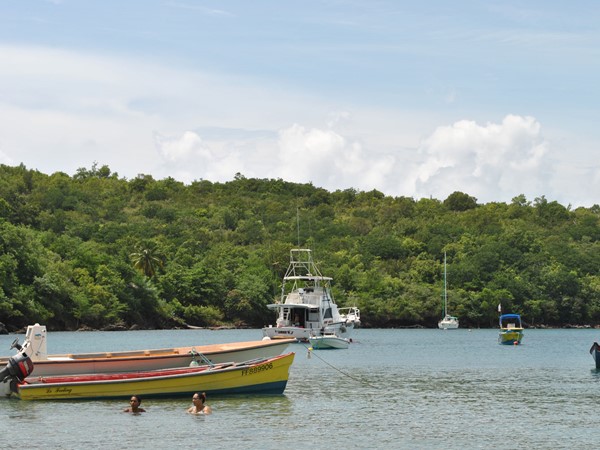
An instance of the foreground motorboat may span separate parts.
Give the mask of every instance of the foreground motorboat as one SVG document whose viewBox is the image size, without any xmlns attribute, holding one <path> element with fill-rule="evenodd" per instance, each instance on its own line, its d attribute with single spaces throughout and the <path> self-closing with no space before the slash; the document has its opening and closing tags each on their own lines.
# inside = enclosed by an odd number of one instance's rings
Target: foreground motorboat
<svg viewBox="0 0 600 450">
<path fill-rule="evenodd" d="M 277 356 L 284 352 L 295 339 L 264 340 L 170 348 L 124 351 L 47 355 L 46 326 L 36 324 L 28 327 L 24 342 L 21 347 L 16 339 L 12 346 L 30 357 L 34 364 L 32 376 L 47 376 L 81 374 L 110 373 L 164 369 L 202 364 L 214 364 L 230 362 L 241 362 L 259 358 L 267 358 Z M 9 395 L 8 383 L 0 381 L 0 394 Z M 9 361 L 9 357 L 2 357 L 0 361 L 0 367 L 4 367 Z"/>
<path fill-rule="evenodd" d="M 19 380 L 18 372 L 13 379 L 13 389 L 10 394 L 23 400 L 117 399 L 130 397 L 132 392 L 145 398 L 190 396 L 195 392 L 200 391 L 215 395 L 250 394 L 283 394 L 288 380 L 290 367 L 294 359 L 294 352 L 271 358 L 261 358 L 249 361 L 147 371 L 137 371 L 125 373 L 28 377 L 27 381 Z"/>
<path fill-rule="evenodd" d="M 275 326 L 271 325 L 262 329 L 264 336 L 273 339 L 294 337 L 300 341 L 307 342 L 311 336 L 320 334 L 327 330 L 342 338 L 348 338 L 354 326 L 354 322 L 341 317 L 337 305 L 332 296 L 330 284 L 333 278 L 323 276 L 312 259 L 311 249 L 292 249 L 290 253 L 290 263 L 283 279 L 281 298 L 279 303 L 266 305 L 268 308 L 277 312 L 277 318 Z"/>
</svg>

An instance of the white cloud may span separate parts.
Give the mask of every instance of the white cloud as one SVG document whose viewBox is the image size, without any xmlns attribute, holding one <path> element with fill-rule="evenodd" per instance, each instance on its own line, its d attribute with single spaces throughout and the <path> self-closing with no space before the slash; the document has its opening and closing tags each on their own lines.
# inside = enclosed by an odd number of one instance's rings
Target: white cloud
<svg viewBox="0 0 600 450">
<path fill-rule="evenodd" d="M 262 84 L 257 80 L 241 79 L 195 71 L 179 70 L 132 60 L 84 55 L 74 52 L 34 47 L 0 47 L 0 163 L 25 165 L 48 173 L 62 171 L 73 175 L 79 167 L 91 167 L 93 162 L 104 164 L 129 179 L 143 172 L 158 179 L 170 176 L 185 182 L 202 179 L 218 182 L 230 181 L 236 173 L 258 178 L 279 178 L 295 182 L 308 182 L 332 191 L 338 189 L 378 190 L 388 195 L 444 199 L 456 189 L 476 197 L 479 202 L 507 201 L 523 192 L 529 200 L 541 195 L 563 202 L 590 206 L 598 201 L 600 170 L 596 161 L 579 152 L 581 160 L 573 163 L 572 152 L 560 151 L 542 136 L 540 123 L 533 117 L 508 115 L 499 123 L 478 124 L 468 119 L 442 126 L 438 123 L 452 123 L 438 112 L 412 111 L 330 103 L 327 98 L 313 98 L 300 91 Z"/>
<path fill-rule="evenodd" d="M 547 158 L 548 144 L 541 135 L 541 126 L 534 118 L 511 115 L 507 115 L 500 124 L 489 123 L 485 125 L 479 125 L 473 121 L 463 120 L 448 126 L 438 127 L 433 134 L 423 141 L 420 147 L 420 152 L 423 158 L 413 178 L 416 196 L 431 196 L 441 199 L 458 190 L 478 198 L 479 202 L 500 201 L 510 201 L 512 197 L 524 193 L 527 197 L 551 194 L 549 174 L 552 170 Z"/>
<path fill-rule="evenodd" d="M 200 178 L 215 181 L 229 181 L 238 172 L 248 177 L 265 178 L 280 178 L 288 181 L 302 183 L 312 182 L 317 186 L 332 190 L 348 188 L 363 190 L 380 189 L 383 178 L 391 172 L 394 162 L 391 156 L 381 155 L 373 157 L 365 152 L 360 142 L 345 137 L 331 129 L 307 128 L 298 124 L 279 130 L 277 135 L 245 133 L 239 130 L 228 130 L 232 137 L 228 138 L 224 129 L 217 138 L 203 137 L 197 132 L 187 131 L 177 136 L 165 136 L 157 133 L 155 139 L 156 149 L 167 169 L 177 173 L 187 182 Z"/>
<path fill-rule="evenodd" d="M 227 181 L 232 179 L 234 174 L 238 172 L 243 172 L 246 163 L 232 141 L 204 140 L 200 135 L 193 131 L 187 131 L 179 136 L 165 136 L 158 133 L 155 134 L 155 143 L 156 149 L 163 162 L 162 172 L 182 181 L 187 182 L 202 179 L 213 181 Z"/>
<path fill-rule="evenodd" d="M 168 137 L 155 133 L 155 142 L 159 153 L 165 161 L 170 162 L 200 158 L 209 159 L 212 157 L 210 150 L 203 145 L 201 137 L 194 132 L 188 131 L 178 138 Z"/>
<path fill-rule="evenodd" d="M 14 161 L 12 159 L 2 152 L 1 148 L 0 150 L 0 164 L 10 165 L 14 165 Z M 1 146 L 1 141 L 0 143 L 0 148 Z"/>
<path fill-rule="evenodd" d="M 587 197 L 577 193 L 577 186 L 571 186 L 572 195 L 580 199 L 579 205 L 591 205 L 598 202 L 594 197 L 600 181 L 600 172 L 597 168 L 555 167 L 549 143 L 542 135 L 540 123 L 533 117 L 508 115 L 499 123 L 480 125 L 473 121 L 463 120 L 447 126 L 440 126 L 413 151 L 390 146 L 375 152 L 373 142 L 363 140 L 327 126 L 310 128 L 297 123 L 279 130 L 277 135 L 248 133 L 241 130 L 221 130 L 217 138 L 203 137 L 198 133 L 188 131 L 175 138 L 161 138 L 157 140 L 158 150 L 167 164 L 166 170 L 179 174 L 185 182 L 201 178 L 213 181 L 229 181 L 237 171 L 248 177 L 265 178 L 281 178 L 287 181 L 312 184 L 330 190 L 353 188 L 365 191 L 376 189 L 389 195 L 419 198 L 430 196 L 442 200 L 455 191 L 464 192 L 477 198 L 479 203 L 498 201 L 509 202 L 514 197 L 523 193 L 530 201 L 542 195 L 551 200 L 562 201 L 558 174 L 565 172 L 569 177 L 584 176 L 591 190 Z M 346 120 L 351 120 L 350 114 L 339 114 Z"/>
<path fill-rule="evenodd" d="M 297 124 L 280 131 L 279 144 L 279 166 L 275 169 L 286 180 L 301 182 L 311 181 L 315 184 L 331 190 L 350 188 L 365 190 L 381 188 L 381 181 L 390 173 L 393 163 L 393 158 L 388 155 L 368 155 L 360 142 L 346 138 L 331 129 L 308 129 Z"/>
</svg>

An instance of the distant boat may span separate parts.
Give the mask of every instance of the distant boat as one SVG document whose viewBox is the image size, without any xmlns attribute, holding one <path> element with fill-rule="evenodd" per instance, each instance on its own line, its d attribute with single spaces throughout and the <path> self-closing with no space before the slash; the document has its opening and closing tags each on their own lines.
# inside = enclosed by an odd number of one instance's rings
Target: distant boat
<svg viewBox="0 0 600 450">
<path fill-rule="evenodd" d="M 340 318 L 348 324 L 352 323 L 356 329 L 358 327 L 361 325 L 360 316 L 360 309 L 357 307 L 343 307 L 339 309 Z"/>
<path fill-rule="evenodd" d="M 333 298 L 330 285 L 333 278 L 323 276 L 313 260 L 311 249 L 291 249 L 290 254 L 290 262 L 283 279 L 280 302 L 267 305 L 268 308 L 277 312 L 276 326 L 271 325 L 262 329 L 264 336 L 272 339 L 292 337 L 304 342 L 308 342 L 309 337 L 327 332 L 334 333 L 337 337 L 344 338 L 349 336 L 354 327 L 355 323 L 340 315 L 338 307 Z"/>
<path fill-rule="evenodd" d="M 596 369 L 600 370 L 600 345 L 596 342 L 595 341 L 590 349 L 590 353 L 594 359 L 595 361 Z"/>
<path fill-rule="evenodd" d="M 349 339 L 345 338 L 341 338 L 337 336 L 333 333 L 325 333 L 322 335 L 316 336 L 312 336 L 308 339 L 313 349 L 347 349 L 349 345 Z"/>
<path fill-rule="evenodd" d="M 504 314 L 499 317 L 499 324 L 500 328 L 498 340 L 500 344 L 511 345 L 518 345 L 521 343 L 523 336 L 523 330 L 521 318 L 520 314 Z"/>
<path fill-rule="evenodd" d="M 444 253 L 444 289 L 443 293 L 444 305 L 444 316 L 438 323 L 439 329 L 457 329 L 459 326 L 459 321 L 457 317 L 452 315 L 448 314 L 447 303 L 447 280 L 446 257 L 446 253 Z"/>
<path fill-rule="evenodd" d="M 283 394 L 288 380 L 290 367 L 294 359 L 294 352 L 271 358 L 262 358 L 245 362 L 166 369 L 142 372 L 38 377 L 28 377 L 26 381 L 17 382 L 13 395 L 23 400 L 62 400 L 85 399 L 109 399 L 128 398 L 132 392 L 145 398 L 191 396 L 194 392 L 201 391 L 210 394 L 226 395 L 237 394 Z"/>
</svg>

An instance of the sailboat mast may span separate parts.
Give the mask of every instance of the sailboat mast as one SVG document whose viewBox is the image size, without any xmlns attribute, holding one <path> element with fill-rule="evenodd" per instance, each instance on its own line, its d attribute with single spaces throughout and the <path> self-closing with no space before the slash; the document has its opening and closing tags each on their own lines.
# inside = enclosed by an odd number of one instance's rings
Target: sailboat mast
<svg viewBox="0 0 600 450">
<path fill-rule="evenodd" d="M 446 273 L 447 275 L 446 266 L 446 252 L 444 252 L 444 318 L 447 314 L 447 284 Z"/>
</svg>

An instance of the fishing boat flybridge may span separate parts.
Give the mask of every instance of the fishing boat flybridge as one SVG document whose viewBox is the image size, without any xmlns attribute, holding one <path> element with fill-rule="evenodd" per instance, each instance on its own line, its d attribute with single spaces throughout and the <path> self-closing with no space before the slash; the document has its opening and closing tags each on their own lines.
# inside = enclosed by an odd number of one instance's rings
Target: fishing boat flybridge
<svg viewBox="0 0 600 450">
<path fill-rule="evenodd" d="M 313 260 L 311 249 L 291 249 L 290 254 L 290 262 L 283 279 L 280 302 L 267 305 L 269 309 L 277 312 L 276 324 L 263 328 L 263 336 L 273 339 L 292 337 L 307 343 L 310 337 L 326 334 L 333 334 L 340 338 L 348 338 L 355 325 L 355 320 L 341 315 L 331 293 L 331 284 L 332 278 L 323 276 Z"/>
</svg>

